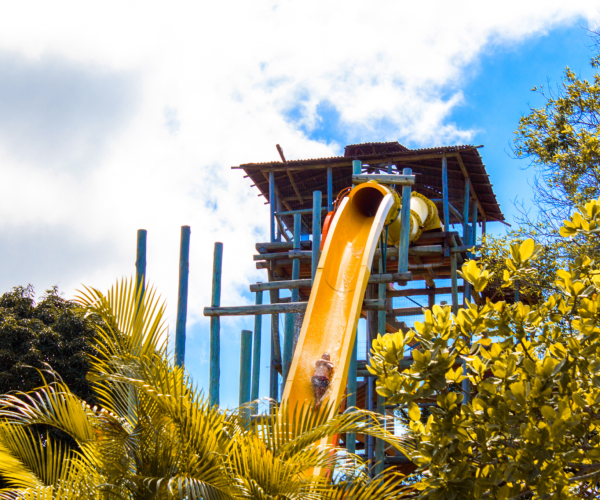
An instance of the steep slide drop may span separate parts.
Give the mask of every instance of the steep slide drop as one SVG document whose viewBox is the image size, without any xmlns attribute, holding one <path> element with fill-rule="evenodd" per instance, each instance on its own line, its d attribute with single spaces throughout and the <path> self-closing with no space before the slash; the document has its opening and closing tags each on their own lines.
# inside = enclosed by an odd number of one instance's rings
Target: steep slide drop
<svg viewBox="0 0 600 500">
<path fill-rule="evenodd" d="M 324 399 L 337 406 L 344 396 L 350 359 L 374 253 L 384 225 L 395 219 L 400 209 L 398 196 L 385 186 L 373 182 L 369 182 L 355 187 L 343 201 L 332 222 L 315 277 L 304 320 L 286 382 L 282 399 L 288 403 L 291 410 L 297 405 L 315 403 L 311 379 L 315 371 L 315 363 L 325 353 L 329 353 L 333 369 L 328 390 Z"/>
</svg>

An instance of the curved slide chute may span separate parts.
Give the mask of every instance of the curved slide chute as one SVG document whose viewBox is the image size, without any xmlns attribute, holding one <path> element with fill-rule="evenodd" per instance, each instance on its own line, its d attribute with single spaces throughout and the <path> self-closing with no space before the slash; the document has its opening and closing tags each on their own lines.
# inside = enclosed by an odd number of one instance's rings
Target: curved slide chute
<svg viewBox="0 0 600 500">
<path fill-rule="evenodd" d="M 384 225 L 396 219 L 400 209 L 398 196 L 387 187 L 373 182 L 368 182 L 355 187 L 342 202 L 333 219 L 319 262 L 305 316 L 286 382 L 282 399 L 288 403 L 290 409 L 306 404 L 314 404 L 314 399 L 311 378 L 315 371 L 315 363 L 325 352 L 329 353 L 333 368 L 328 390 L 324 399 L 332 403 L 334 408 L 341 403 L 346 388 L 348 369 L 361 310 L 375 250 Z"/>
</svg>

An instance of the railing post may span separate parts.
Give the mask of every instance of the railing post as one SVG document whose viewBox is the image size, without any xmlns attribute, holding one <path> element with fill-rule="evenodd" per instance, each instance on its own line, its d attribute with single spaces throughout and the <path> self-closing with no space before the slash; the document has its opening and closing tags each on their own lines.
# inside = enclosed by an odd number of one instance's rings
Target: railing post
<svg viewBox="0 0 600 500">
<path fill-rule="evenodd" d="M 312 251 L 311 274 L 312 279 L 314 280 L 318 266 L 320 255 L 321 231 L 321 218 L 322 196 L 321 191 L 314 191 L 313 194 L 312 234 L 313 238 L 312 243 Z"/>
<path fill-rule="evenodd" d="M 240 406 L 250 401 L 251 383 L 251 368 L 252 346 L 252 332 L 248 330 L 242 330 L 241 334 L 240 357 L 239 395 L 239 404 Z"/>
<path fill-rule="evenodd" d="M 442 157 L 442 178 L 443 200 L 443 211 L 444 231 L 450 231 L 449 212 L 449 202 L 447 166 L 447 160 L 445 152 Z"/>
<path fill-rule="evenodd" d="M 210 370 L 209 393 L 209 401 L 211 406 L 219 405 L 220 364 L 220 321 L 219 317 L 211 317 L 210 324 Z M 223 247 L 223 243 L 216 242 L 214 246 L 214 255 L 212 281 L 212 286 L 211 307 L 220 307 L 222 265 Z"/>
<path fill-rule="evenodd" d="M 185 358 L 186 330 L 187 305 L 188 291 L 189 266 L 190 226 L 181 226 L 180 256 L 179 269 L 179 284 L 175 343 L 175 364 L 178 366 L 184 366 Z"/>
<path fill-rule="evenodd" d="M 254 401 L 258 399 L 259 395 L 260 366 L 261 348 L 261 343 L 262 315 L 256 314 L 254 321 L 254 337 L 253 348 L 252 371 L 251 400 Z M 263 301 L 263 291 L 256 292 L 255 303 L 257 305 L 261 305 Z"/>
<path fill-rule="evenodd" d="M 411 186 L 405 184 L 402 188 L 401 226 L 400 233 L 400 237 L 398 245 L 399 249 L 399 273 L 403 273 L 408 272 L 408 251 L 410 235 L 410 210 Z M 411 175 L 413 170 L 409 168 L 403 168 L 403 175 Z"/>
</svg>

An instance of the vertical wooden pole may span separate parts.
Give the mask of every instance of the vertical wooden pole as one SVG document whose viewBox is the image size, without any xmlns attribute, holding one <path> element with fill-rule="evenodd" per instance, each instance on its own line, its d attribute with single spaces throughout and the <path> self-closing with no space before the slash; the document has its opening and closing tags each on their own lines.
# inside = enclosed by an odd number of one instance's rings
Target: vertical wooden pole
<svg viewBox="0 0 600 500">
<path fill-rule="evenodd" d="M 279 331 L 279 314 L 271 314 L 271 344 L 270 367 L 269 397 L 274 400 L 278 400 L 278 367 L 281 362 L 281 351 Z M 270 290 L 270 304 L 279 303 L 279 290 Z M 270 277 L 269 281 L 272 281 Z"/>
<path fill-rule="evenodd" d="M 276 241 L 279 242 L 283 241 L 283 239 L 282 230 L 280 225 L 276 225 Z M 279 213 L 284 210 L 282 210 L 282 203 L 280 197 L 276 195 L 276 209 L 277 213 Z"/>
<path fill-rule="evenodd" d="M 175 343 L 175 364 L 178 366 L 184 366 L 185 355 L 186 333 L 187 302 L 188 296 L 189 260 L 190 236 L 191 231 L 189 226 L 181 226 L 181 233 L 179 271 L 179 283 Z"/>
<path fill-rule="evenodd" d="M 251 400 L 254 401 L 258 399 L 259 395 L 260 368 L 261 348 L 261 343 L 262 315 L 257 314 L 254 318 L 254 333 L 253 350 L 252 369 Z M 258 292 L 256 292 L 255 303 L 257 306 L 263 303 L 263 291 Z"/>
<path fill-rule="evenodd" d="M 332 167 L 327 167 L 327 192 L 328 212 L 329 212 L 333 210 L 333 196 L 332 175 Z"/>
<path fill-rule="evenodd" d="M 270 170 L 269 175 L 269 196 L 270 218 L 270 241 L 272 242 L 276 241 L 276 224 L 275 220 L 276 204 L 275 187 L 274 172 Z"/>
<path fill-rule="evenodd" d="M 457 253 L 451 253 L 451 272 L 452 304 L 452 310 L 453 314 L 457 314 L 458 308 L 458 288 L 457 265 Z"/>
<path fill-rule="evenodd" d="M 406 185 L 402 187 L 402 195 L 401 222 L 400 237 L 398 247 L 399 245 L 399 272 L 403 273 L 408 271 L 408 251 L 410 234 L 410 210 L 411 186 Z M 403 175 L 411 175 L 413 170 L 409 168 L 403 168 Z"/>
<path fill-rule="evenodd" d="M 283 394 L 290 366 L 291 366 L 294 335 L 294 313 L 286 313 L 284 316 L 284 329 L 283 352 L 282 375 L 281 394 Z"/>
<path fill-rule="evenodd" d="M 219 405 L 220 364 L 220 317 L 210 317 L 210 370 L 209 393 L 209 401 L 211 406 Z M 223 246 L 222 242 L 215 242 L 214 249 L 212 284 L 211 307 L 220 307 Z"/>
<path fill-rule="evenodd" d="M 287 377 L 293 356 L 294 337 L 295 329 L 295 317 L 297 313 L 287 313 L 285 316 L 284 343 L 283 360 L 283 377 L 282 392 L 287 381 Z M 293 250 L 300 250 L 301 232 L 301 214 L 294 214 Z M 292 279 L 295 280 L 299 279 L 300 266 L 300 262 L 298 258 L 294 258 L 292 268 Z M 291 301 L 296 303 L 299 299 L 299 289 L 293 289 L 291 293 Z"/>
<path fill-rule="evenodd" d="M 357 401 L 357 349 L 358 339 L 356 334 L 355 336 L 355 340 L 350 361 L 349 367 L 347 387 L 347 404 L 348 408 L 356 407 Z M 346 433 L 346 447 L 349 453 L 356 453 L 356 438 L 355 433 Z"/>
<path fill-rule="evenodd" d="M 482 236 L 486 234 L 486 217 L 483 217 L 482 220 Z"/>
<path fill-rule="evenodd" d="M 145 288 L 146 260 L 147 231 L 143 229 L 139 229 L 137 232 L 136 263 L 136 290 L 141 290 L 141 295 L 143 295 Z"/>
<path fill-rule="evenodd" d="M 471 240 L 471 244 L 476 246 L 477 242 L 477 218 L 478 204 L 477 200 L 473 200 L 472 217 L 472 223 Z"/>
<path fill-rule="evenodd" d="M 359 160 L 353 160 L 352 165 L 353 171 L 353 175 L 360 175 L 362 172 L 362 162 Z"/>
<path fill-rule="evenodd" d="M 313 281 L 318 267 L 320 255 L 321 231 L 321 218 L 322 196 L 321 191 L 314 191 L 313 193 L 312 234 L 313 238 L 312 243 L 312 249 L 311 276 Z"/>
<path fill-rule="evenodd" d="M 442 159 L 442 177 L 443 199 L 443 213 L 444 231 L 450 231 L 449 210 L 449 202 L 447 166 L 447 159 L 444 153 Z"/>
<path fill-rule="evenodd" d="M 250 401 L 251 386 L 252 336 L 253 332 L 248 330 L 242 330 L 241 335 L 240 360 L 239 392 L 239 404 L 240 406 Z"/>
<path fill-rule="evenodd" d="M 384 441 L 378 438 L 375 442 L 375 475 L 379 475 L 383 472 L 384 462 Z M 377 312 L 378 318 L 377 333 L 383 336 L 386 332 L 386 310 L 381 310 Z M 377 412 L 385 417 L 385 398 L 377 393 Z M 378 284 L 378 298 L 385 300 L 386 298 L 386 284 Z M 379 263 L 379 273 L 385 273 L 385 263 L 381 257 Z M 384 248 L 382 247 L 380 252 L 384 253 Z M 385 241 L 382 245 L 386 245 Z"/>
<path fill-rule="evenodd" d="M 436 290 L 435 286 L 435 282 L 434 281 L 434 286 L 427 286 L 428 291 L 429 289 L 428 298 L 428 308 L 431 309 L 435 304 L 435 295 Z"/>
</svg>

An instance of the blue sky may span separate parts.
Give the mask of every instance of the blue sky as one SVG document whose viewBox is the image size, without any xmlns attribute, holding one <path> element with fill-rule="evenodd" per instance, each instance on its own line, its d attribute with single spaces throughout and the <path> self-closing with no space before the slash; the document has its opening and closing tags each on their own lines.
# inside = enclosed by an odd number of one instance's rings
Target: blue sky
<svg viewBox="0 0 600 500">
<path fill-rule="evenodd" d="M 246 162 L 278 160 L 275 144 L 282 144 L 288 159 L 339 155 L 347 143 L 396 140 L 410 147 L 473 143 L 486 145 L 481 152 L 506 217 L 512 222 L 514 197 L 528 199 L 527 172 L 507 154 L 519 117 L 540 102 L 529 88 L 547 81 L 559 82 L 565 65 L 589 76 L 589 41 L 581 25 L 598 25 L 600 4 L 586 0 L 508 0 L 499 4 L 464 0 L 431 2 L 314 0 L 228 0 L 220 2 L 173 1 L 166 10 L 160 2 L 122 2 L 107 0 L 99 4 L 66 0 L 5 3 L 0 9 L 0 198 L 0 292 L 31 282 L 39 293 L 55 284 L 70 298 L 82 284 L 107 289 L 117 278 L 134 273 L 136 230 L 148 229 L 148 278 L 168 301 L 167 320 L 174 333 L 180 226 L 191 225 L 187 366 L 200 386 L 208 387 L 208 320 L 201 311 L 209 303 L 213 242 L 224 242 L 223 305 L 253 303 L 247 284 L 265 279 L 252 260 L 255 242 L 267 239 L 268 208 L 240 172 L 229 168 Z M 222 403 L 231 407 L 237 402 L 240 330 L 252 327 L 252 319 L 229 318 L 222 321 Z M 266 383 L 267 363 L 264 356 L 262 381 Z"/>
</svg>

